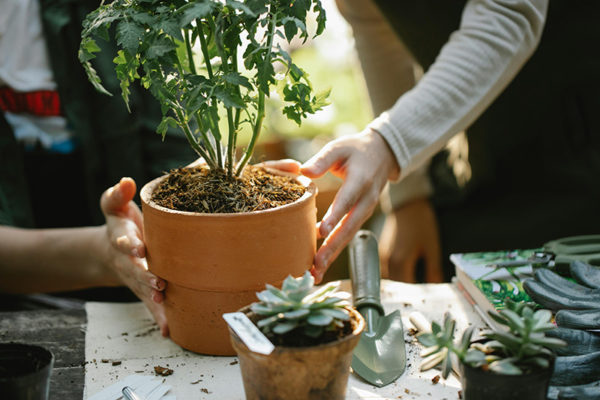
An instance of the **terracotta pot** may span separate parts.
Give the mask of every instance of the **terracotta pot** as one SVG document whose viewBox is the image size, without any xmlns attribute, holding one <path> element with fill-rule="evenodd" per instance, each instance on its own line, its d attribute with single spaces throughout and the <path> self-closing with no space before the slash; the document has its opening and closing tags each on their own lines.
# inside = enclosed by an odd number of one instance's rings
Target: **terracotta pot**
<svg viewBox="0 0 600 400">
<path fill-rule="evenodd" d="M 316 210 L 315 205 L 316 187 L 307 177 L 298 177 L 299 182 L 307 187 L 306 193 L 296 202 L 269 210 L 232 214 L 213 214 L 178 211 L 162 207 L 151 201 L 151 193 L 164 176 L 147 183 L 141 190 L 142 207 L 144 218 L 144 237 L 150 271 L 169 282 L 165 293 L 165 309 L 171 339 L 184 348 L 199 353 L 215 355 L 234 355 L 228 336 L 226 324 L 221 315 L 227 312 L 233 312 L 256 300 L 255 293 L 263 289 L 266 282 L 279 286 L 288 275 L 299 276 L 311 266 L 316 248 Z"/>
<path fill-rule="evenodd" d="M 238 355 L 247 400 L 274 400 L 278 399 L 295 400 L 344 400 L 349 376 L 353 350 L 358 343 L 365 325 L 364 318 L 355 310 L 351 308 L 351 316 L 355 323 L 353 332 L 342 339 L 325 344 L 309 347 L 287 347 L 277 346 L 271 354 L 267 355 L 254 352 L 249 349 L 230 328 L 231 342 Z M 256 319 L 252 312 L 247 307 L 239 311 L 246 313 L 251 320 Z"/>
</svg>

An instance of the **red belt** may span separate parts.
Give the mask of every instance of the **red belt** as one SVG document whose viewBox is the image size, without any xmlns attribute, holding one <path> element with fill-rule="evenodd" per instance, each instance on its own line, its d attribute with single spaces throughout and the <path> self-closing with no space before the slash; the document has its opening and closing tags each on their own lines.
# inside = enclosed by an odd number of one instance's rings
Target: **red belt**
<svg viewBox="0 0 600 400">
<path fill-rule="evenodd" d="M 58 116 L 62 115 L 60 108 L 60 100 L 58 92 L 50 90 L 44 90 L 28 92 L 17 92 L 10 88 L 5 86 L 0 88 L 0 109 L 14 113 L 25 113 L 40 116 Z"/>
</svg>

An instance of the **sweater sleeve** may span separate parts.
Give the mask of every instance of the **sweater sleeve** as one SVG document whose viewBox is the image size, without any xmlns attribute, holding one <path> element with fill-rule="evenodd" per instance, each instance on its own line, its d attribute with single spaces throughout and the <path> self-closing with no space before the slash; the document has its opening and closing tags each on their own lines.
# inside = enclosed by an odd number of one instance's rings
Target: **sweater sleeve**
<svg viewBox="0 0 600 400">
<path fill-rule="evenodd" d="M 384 137 L 392 150 L 401 169 L 402 177 L 408 175 L 441 149 L 450 137 L 466 128 L 479 116 L 510 82 L 534 51 L 541 37 L 549 0 L 469 0 L 463 11 L 459 29 L 451 35 L 449 40 L 443 47 L 436 60 L 415 87 L 400 97 L 392 107 L 378 116 L 369 126 Z"/>
<path fill-rule="evenodd" d="M 352 28 L 356 49 L 368 90 L 371 106 L 374 114 L 378 115 L 387 109 L 393 106 L 399 97 L 414 87 L 416 81 L 415 76 L 415 61 L 406 47 L 394 31 L 373 1 L 357 0 L 336 0 L 337 5 L 340 12 Z M 381 204 L 384 211 L 389 212 L 412 200 L 418 198 L 429 197 L 432 191 L 431 185 L 427 174 L 427 166 L 424 165 L 399 182 L 390 184 L 382 194 L 381 199 Z"/>
</svg>

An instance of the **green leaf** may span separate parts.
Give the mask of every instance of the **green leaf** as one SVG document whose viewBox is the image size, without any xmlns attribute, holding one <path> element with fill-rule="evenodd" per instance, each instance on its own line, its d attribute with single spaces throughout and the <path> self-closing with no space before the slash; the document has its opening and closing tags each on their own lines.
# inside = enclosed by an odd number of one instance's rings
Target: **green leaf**
<svg viewBox="0 0 600 400">
<path fill-rule="evenodd" d="M 158 134 L 162 134 L 163 140 L 168 130 L 169 126 L 176 128 L 178 125 L 177 121 L 173 118 L 169 116 L 166 116 L 162 118 L 162 119 L 156 130 Z"/>
<path fill-rule="evenodd" d="M 465 330 L 462 336 L 459 349 L 461 353 L 465 353 L 469 347 L 471 339 L 473 333 L 475 328 L 474 326 L 471 326 Z"/>
<path fill-rule="evenodd" d="M 346 321 L 350 320 L 350 316 L 347 310 L 340 308 L 329 308 L 325 309 L 321 309 L 320 311 L 322 314 L 330 316 L 335 319 L 339 320 Z"/>
<path fill-rule="evenodd" d="M 492 362 L 489 366 L 490 370 L 496 373 L 506 375 L 522 375 L 522 370 L 513 364 L 513 359 L 503 359 L 501 360 Z"/>
<path fill-rule="evenodd" d="M 447 378 L 452 370 L 452 358 L 451 354 L 448 354 L 444 359 L 441 364 L 442 366 L 442 376 L 445 380 Z"/>
<path fill-rule="evenodd" d="M 464 357 L 463 361 L 467 364 L 473 367 L 478 367 L 487 363 L 486 360 L 486 355 L 482 352 L 478 350 L 473 349 L 469 349 Z"/>
<path fill-rule="evenodd" d="M 245 87 L 250 90 L 253 88 L 249 80 L 245 77 L 236 72 L 230 72 L 228 73 L 223 75 L 223 79 L 228 83 L 237 86 L 241 86 Z"/>
<path fill-rule="evenodd" d="M 209 0 L 200 0 L 190 5 L 186 8 L 181 17 L 179 21 L 179 27 L 185 27 L 190 24 L 190 22 L 196 19 L 204 18 L 210 15 L 215 6 L 213 2 Z"/>
<path fill-rule="evenodd" d="M 151 44 L 146 53 L 147 58 L 151 60 L 164 56 L 167 53 L 176 49 L 176 44 L 164 36 L 161 36 Z"/>
<path fill-rule="evenodd" d="M 333 319 L 334 318 L 329 315 L 324 314 L 320 312 L 322 310 L 319 310 L 314 313 L 313 313 L 307 318 L 307 322 L 311 325 L 320 326 L 326 326 L 330 324 L 333 320 Z"/>
<path fill-rule="evenodd" d="M 567 343 L 561 339 L 549 337 L 543 337 L 539 338 L 535 337 L 530 337 L 531 342 L 539 345 L 547 347 L 553 349 L 567 346 Z"/>
<path fill-rule="evenodd" d="M 487 332 L 483 335 L 491 339 L 496 340 L 501 343 L 510 348 L 519 348 L 523 342 L 521 340 L 512 334 L 505 332 L 495 331 L 497 332 Z"/>
<path fill-rule="evenodd" d="M 117 41 L 121 46 L 132 54 L 136 53 L 140 43 L 141 38 L 144 32 L 144 28 L 135 22 L 126 20 L 123 20 L 118 23 L 116 31 L 116 37 Z"/>
<path fill-rule="evenodd" d="M 532 329 L 535 330 L 549 323 L 552 317 L 552 313 L 548 310 L 542 309 L 536 311 L 533 315 L 533 322 Z"/>
<path fill-rule="evenodd" d="M 250 17 L 256 17 L 256 15 L 253 9 L 252 8 L 247 6 L 243 3 L 239 1 L 233 0 L 226 0 L 226 5 L 231 8 L 235 9 L 245 14 Z"/>
<path fill-rule="evenodd" d="M 271 330 L 275 333 L 278 334 L 284 334 L 292 330 L 298 326 L 297 322 L 295 321 L 287 321 L 285 322 L 280 322 L 274 325 Z"/>
<path fill-rule="evenodd" d="M 308 325 L 304 327 L 304 334 L 307 336 L 314 338 L 319 337 L 324 332 L 324 328 L 320 326 L 312 325 Z"/>
<path fill-rule="evenodd" d="M 523 321 L 519 315 L 511 310 L 505 309 L 499 312 L 507 321 L 509 326 L 513 331 L 518 333 L 523 334 L 525 330 L 525 325 Z"/>
<path fill-rule="evenodd" d="M 283 313 L 284 318 L 288 319 L 301 319 L 311 313 L 308 309 L 298 309 L 296 310 L 290 311 Z"/>
<path fill-rule="evenodd" d="M 436 337 L 433 333 L 425 332 L 426 333 L 421 333 L 417 335 L 417 338 L 420 343 L 426 347 L 431 347 L 436 345 L 437 343 Z"/>
</svg>

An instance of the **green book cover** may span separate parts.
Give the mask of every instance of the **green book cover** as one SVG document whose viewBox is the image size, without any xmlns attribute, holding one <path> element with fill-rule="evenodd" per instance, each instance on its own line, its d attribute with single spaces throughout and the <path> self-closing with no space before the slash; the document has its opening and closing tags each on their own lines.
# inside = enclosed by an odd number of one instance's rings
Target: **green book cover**
<svg viewBox="0 0 600 400">
<path fill-rule="evenodd" d="M 523 250 L 509 250 L 489 252 L 483 252 L 452 254 L 450 258 L 455 265 L 459 289 L 464 290 L 468 298 L 485 321 L 495 329 L 499 326 L 487 316 L 487 311 L 504 309 L 506 298 L 519 302 L 531 302 L 529 295 L 524 291 L 522 283 L 525 279 L 533 277 L 533 268 L 531 264 L 512 267 L 496 267 L 492 265 L 507 261 L 526 261 L 541 249 L 527 249 Z"/>
</svg>

